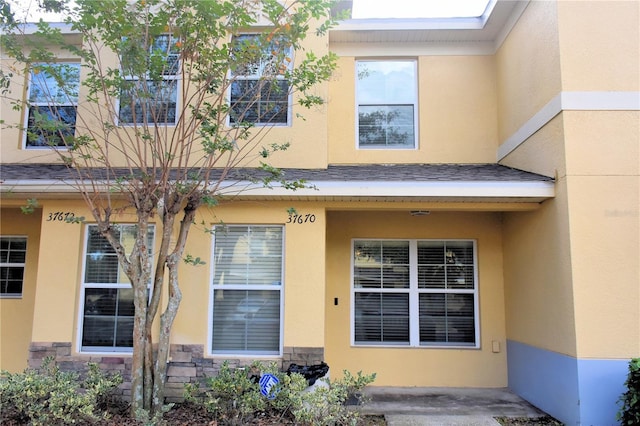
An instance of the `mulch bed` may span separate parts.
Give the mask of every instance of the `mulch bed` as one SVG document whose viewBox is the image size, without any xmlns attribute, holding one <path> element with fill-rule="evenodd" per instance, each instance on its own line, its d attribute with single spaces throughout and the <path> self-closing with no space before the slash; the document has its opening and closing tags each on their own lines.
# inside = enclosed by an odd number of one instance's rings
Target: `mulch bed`
<svg viewBox="0 0 640 426">
<path fill-rule="evenodd" d="M 503 417 L 499 417 L 495 419 L 503 426 L 535 426 L 533 425 L 542 426 L 563 426 L 563 424 L 552 417 L 548 416 L 543 417 L 534 418 L 524 417 L 517 418 Z"/>
<path fill-rule="evenodd" d="M 193 404 L 185 403 L 175 405 L 163 416 L 166 426 L 221 426 L 231 424 L 216 418 L 203 408 Z M 74 424 L 82 426 L 144 426 L 143 422 L 136 421 L 129 416 L 127 403 L 111 401 L 108 407 L 103 407 L 109 418 L 92 421 L 85 421 L 79 420 Z M 296 425 L 292 418 L 283 418 L 278 416 L 262 413 L 242 423 L 244 424 L 258 426 L 291 425 Z M 362 426 L 383 426 L 387 424 L 383 416 L 366 415 L 362 417 Z M 28 419 L 21 420 L 13 418 L 7 419 L 8 413 L 3 413 L 0 417 L 0 424 L 4 426 L 20 426 L 28 424 Z"/>
</svg>

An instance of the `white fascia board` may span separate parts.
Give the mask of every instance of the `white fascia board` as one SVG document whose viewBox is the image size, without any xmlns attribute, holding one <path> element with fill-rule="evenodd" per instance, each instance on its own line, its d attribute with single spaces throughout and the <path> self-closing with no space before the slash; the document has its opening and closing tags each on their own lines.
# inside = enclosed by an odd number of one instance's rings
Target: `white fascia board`
<svg viewBox="0 0 640 426">
<path fill-rule="evenodd" d="M 72 25 L 62 22 L 50 22 L 46 24 L 52 29 L 60 30 L 62 34 L 78 34 L 81 33 L 77 30 L 72 29 Z M 28 35 L 35 34 L 39 28 L 37 23 L 26 23 L 21 25 L 21 34 Z"/>
<path fill-rule="evenodd" d="M 398 31 L 425 30 L 454 30 L 461 29 L 468 30 L 470 29 L 475 30 L 482 29 L 486 21 L 483 17 L 473 17 L 469 18 L 394 18 L 390 19 L 384 18 L 356 19 L 352 19 L 341 21 L 330 31 L 385 31 L 389 30 Z"/>
<path fill-rule="evenodd" d="M 370 43 L 336 43 L 331 45 L 331 50 L 339 56 L 370 57 L 378 58 L 383 57 L 389 58 L 400 57 L 439 56 L 489 55 L 495 53 L 494 43 L 491 41 L 480 41 L 448 42 L 436 41 L 434 42 L 406 42 L 401 44 L 392 42 Z"/>
<path fill-rule="evenodd" d="M 326 181 L 309 181 L 305 183 L 310 188 L 304 188 L 293 191 L 277 186 L 266 188 L 259 184 L 248 183 L 244 185 L 239 182 L 226 190 L 235 195 L 268 196 L 344 197 L 441 197 L 445 198 L 456 197 L 482 198 L 487 197 L 530 198 L 551 198 L 555 196 L 554 182 L 521 182 L 471 181 L 449 182 L 399 182 L 377 181 L 350 181 L 346 182 Z"/>
<path fill-rule="evenodd" d="M 265 187 L 262 185 L 246 181 L 234 182 L 228 181 L 221 184 L 223 195 L 278 197 L 286 196 L 293 197 L 297 196 L 312 197 L 429 197 L 458 198 L 463 197 L 472 199 L 491 197 L 514 198 L 553 198 L 555 194 L 555 187 L 553 182 L 526 181 L 522 182 L 514 181 L 498 182 L 494 181 L 426 182 L 351 181 L 346 182 L 328 181 L 306 181 L 307 188 L 298 189 L 294 191 L 280 186 Z M 3 191 L 18 193 L 48 193 L 71 194 L 79 191 L 69 183 L 58 181 L 26 180 L 17 180 L 15 181 L 4 181 L 1 186 Z M 107 186 L 103 185 L 105 191 Z"/>
</svg>

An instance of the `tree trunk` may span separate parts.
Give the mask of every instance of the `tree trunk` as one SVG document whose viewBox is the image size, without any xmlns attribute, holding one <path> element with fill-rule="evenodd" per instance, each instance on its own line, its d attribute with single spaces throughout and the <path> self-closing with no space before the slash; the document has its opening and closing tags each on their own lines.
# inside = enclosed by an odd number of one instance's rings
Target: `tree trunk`
<svg viewBox="0 0 640 426">
<path fill-rule="evenodd" d="M 170 351 L 170 336 L 174 320 L 177 314 L 182 297 L 182 295 L 179 285 L 179 279 L 178 268 L 183 257 L 186 241 L 191 224 L 193 223 L 198 203 L 190 200 L 184 208 L 184 216 L 180 224 L 180 228 L 173 253 L 166 258 L 166 265 L 169 273 L 168 282 L 169 286 L 167 307 L 161 315 L 160 334 L 159 334 L 157 355 L 154 367 L 154 380 L 152 403 L 152 413 L 155 414 L 161 413 L 164 403 L 164 393 L 166 382 L 169 353 Z"/>
<path fill-rule="evenodd" d="M 170 348 L 170 334 L 182 297 L 178 282 L 178 273 L 177 269 L 178 265 L 177 258 L 171 255 L 167 263 L 169 274 L 169 298 L 167 307 L 161 315 L 160 335 L 158 341 L 158 347 L 156 361 L 154 367 L 154 375 L 155 379 L 153 388 L 152 407 L 152 414 L 161 413 L 164 402 L 164 393 Z"/>
<path fill-rule="evenodd" d="M 147 287 L 143 281 L 133 285 L 134 295 L 134 309 L 133 346 L 131 380 L 132 384 L 131 393 L 131 414 L 135 419 L 143 415 L 143 411 L 148 409 L 145 403 L 145 383 L 148 379 L 145 374 L 146 368 L 147 358 L 146 354 L 147 350 L 146 320 L 147 314 Z"/>
</svg>

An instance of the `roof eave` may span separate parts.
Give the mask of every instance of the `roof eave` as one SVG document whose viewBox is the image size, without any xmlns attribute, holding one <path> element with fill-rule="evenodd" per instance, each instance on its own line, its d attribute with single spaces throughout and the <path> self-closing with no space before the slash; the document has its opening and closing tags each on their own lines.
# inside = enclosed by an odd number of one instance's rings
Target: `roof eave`
<svg viewBox="0 0 640 426">
<path fill-rule="evenodd" d="M 220 186 L 222 194 L 226 196 L 268 199 L 280 199 L 284 197 L 292 199 L 300 198 L 311 199 L 350 199 L 361 198 L 365 199 L 384 198 L 391 201 L 403 199 L 424 199 L 450 201 L 454 200 L 471 201 L 490 200 L 496 202 L 540 202 L 555 197 L 555 186 L 553 181 L 434 181 L 408 182 L 370 181 L 306 181 L 307 187 L 293 191 L 278 185 L 268 187 L 249 181 L 224 181 Z M 12 196 L 42 194 L 48 198 L 57 195 L 67 195 L 77 194 L 78 190 L 71 184 L 63 181 L 23 180 L 4 181 L 0 187 L 3 193 L 10 193 Z M 101 189 L 106 191 L 108 185 L 104 184 Z"/>
</svg>

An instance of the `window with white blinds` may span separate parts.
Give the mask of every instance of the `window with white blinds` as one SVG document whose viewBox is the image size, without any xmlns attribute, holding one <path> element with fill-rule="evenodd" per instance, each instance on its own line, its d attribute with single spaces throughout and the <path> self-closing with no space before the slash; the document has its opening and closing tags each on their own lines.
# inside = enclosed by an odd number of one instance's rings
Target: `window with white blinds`
<svg viewBox="0 0 640 426">
<path fill-rule="evenodd" d="M 81 350 L 88 352 L 106 352 L 131 351 L 133 344 L 133 327 L 134 313 L 133 290 L 127 276 L 119 265 L 116 253 L 106 239 L 100 233 L 96 225 L 88 225 L 86 234 L 80 322 L 80 332 Z M 137 233 L 137 225 L 114 225 L 115 231 L 125 249 L 129 253 L 133 247 Z M 147 236 L 147 245 L 151 253 L 153 245 L 154 233 L 154 227 L 150 226 Z"/>
<path fill-rule="evenodd" d="M 445 346 L 478 347 L 479 337 L 477 299 L 477 268 L 475 242 L 470 240 L 354 240 L 353 245 L 353 341 L 355 345 L 416 346 Z"/>
<path fill-rule="evenodd" d="M 23 284 L 25 268 L 27 244 L 27 238 L 20 236 L 0 236 L 0 298 L 21 298 L 23 291 Z"/>
<path fill-rule="evenodd" d="M 213 354 L 279 355 L 281 351 L 282 299 L 283 264 L 283 228 L 279 226 L 227 226 L 215 226 L 214 239 L 214 272 L 212 290 L 212 334 L 211 349 Z"/>
</svg>

